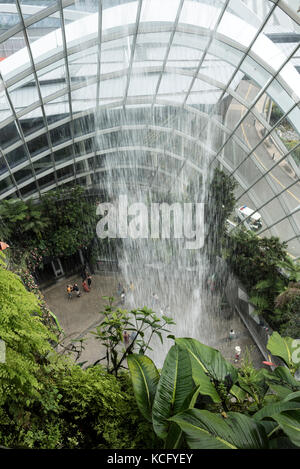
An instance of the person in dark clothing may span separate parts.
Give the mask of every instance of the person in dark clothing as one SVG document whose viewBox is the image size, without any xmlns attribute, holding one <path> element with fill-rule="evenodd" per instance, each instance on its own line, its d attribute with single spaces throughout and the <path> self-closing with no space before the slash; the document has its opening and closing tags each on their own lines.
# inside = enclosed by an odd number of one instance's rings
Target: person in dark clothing
<svg viewBox="0 0 300 469">
<path fill-rule="evenodd" d="M 89 289 L 91 289 L 91 284 L 92 282 L 91 275 L 88 274 L 87 279 L 87 281 Z"/>
<path fill-rule="evenodd" d="M 77 283 L 76 282 L 73 286 L 72 291 L 74 291 L 76 293 L 77 297 L 80 297 L 81 295 L 79 288 Z"/>
</svg>

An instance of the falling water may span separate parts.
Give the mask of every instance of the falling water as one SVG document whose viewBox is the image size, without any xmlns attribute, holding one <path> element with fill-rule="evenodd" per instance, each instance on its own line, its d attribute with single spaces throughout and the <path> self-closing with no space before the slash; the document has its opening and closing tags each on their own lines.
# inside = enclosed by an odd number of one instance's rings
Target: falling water
<svg viewBox="0 0 300 469">
<path fill-rule="evenodd" d="M 131 35 L 119 41 L 119 51 L 110 50 L 104 42 L 102 46 L 102 72 L 107 65 L 105 61 L 109 62 L 111 69 L 127 70 L 126 74 L 108 81 L 110 98 L 114 97 L 115 107 L 102 107 L 101 96 L 108 92 L 107 84 L 100 82 L 100 106 L 95 109 L 96 146 L 101 155 L 96 157 L 96 163 L 102 167 L 96 174 L 103 201 L 116 204 L 120 195 L 127 196 L 129 205 L 133 203 L 144 203 L 148 208 L 153 203 L 204 203 L 207 199 L 209 185 L 212 175 L 211 154 L 208 150 L 214 147 L 214 139 L 220 138 L 213 120 L 204 118 L 205 113 L 214 116 L 218 113 L 207 97 L 214 95 L 213 87 L 199 80 L 190 90 L 190 104 L 195 112 L 187 111 L 184 101 L 191 79 L 171 72 L 164 73 L 160 80 L 158 72 L 142 73 L 143 60 L 165 60 L 166 48 L 159 44 L 161 33 L 157 31 L 149 39 L 138 33 L 135 45 Z M 216 326 L 219 295 L 210 291 L 207 281 L 212 272 L 207 249 L 185 250 L 185 239 L 159 239 L 134 239 L 126 238 L 114 241 L 123 284 L 127 288 L 126 303 L 127 309 L 146 306 L 154 310 L 158 316 L 166 315 L 173 318 L 177 325 L 169 327 L 170 333 L 178 337 L 193 337 L 212 345 L 216 343 Z M 191 66 L 195 70 L 200 62 L 206 68 L 208 75 L 212 75 L 211 67 L 213 63 L 203 49 L 179 65 L 188 71 Z M 157 336 L 152 342 L 154 361 L 161 367 L 165 355 L 173 342 L 165 337 L 163 346 Z M 205 20 L 212 30 L 216 19 L 212 17 Z M 178 65 L 171 51 L 168 60 L 173 60 L 174 66 Z M 146 7 L 140 18 L 141 24 L 149 2 L 145 1 Z M 216 0 L 211 3 L 221 7 L 223 2 Z M 177 39 L 176 32 L 173 39 L 175 48 Z M 138 74 L 132 73 L 137 71 L 137 67 L 142 67 Z M 152 98 L 156 90 L 158 96 Z M 128 288 L 132 282 L 133 290 Z M 151 88 L 151 96 L 147 88 Z M 149 82 L 149 76 L 154 84 Z"/>
</svg>

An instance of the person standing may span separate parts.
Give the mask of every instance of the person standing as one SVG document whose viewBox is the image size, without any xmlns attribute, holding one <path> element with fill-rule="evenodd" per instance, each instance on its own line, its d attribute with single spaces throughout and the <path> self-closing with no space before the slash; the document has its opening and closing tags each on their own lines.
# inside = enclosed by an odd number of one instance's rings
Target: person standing
<svg viewBox="0 0 300 469">
<path fill-rule="evenodd" d="M 234 330 L 232 328 L 229 333 L 229 340 L 232 340 L 236 338 L 236 334 Z"/>
<path fill-rule="evenodd" d="M 123 336 L 125 347 L 127 348 L 129 344 L 130 337 L 127 331 L 124 331 Z"/>
<path fill-rule="evenodd" d="M 125 291 L 123 288 L 121 295 L 121 302 L 124 306 L 125 300 Z"/>
<path fill-rule="evenodd" d="M 72 291 L 76 292 L 77 297 L 79 298 L 81 295 L 79 288 L 77 283 L 74 283 L 72 290 Z"/>
<path fill-rule="evenodd" d="M 69 285 L 67 285 L 67 289 L 68 299 L 71 300 L 72 298 L 72 287 Z"/>
<path fill-rule="evenodd" d="M 87 282 L 85 279 L 82 283 L 83 288 L 85 292 L 90 292 L 90 288 L 89 290 Z"/>
<path fill-rule="evenodd" d="M 87 279 L 87 281 L 89 289 L 91 289 L 91 287 L 92 279 L 90 274 L 88 274 Z"/>
<path fill-rule="evenodd" d="M 121 296 L 121 295 L 123 288 L 120 282 L 118 284 L 117 295 L 120 296 Z"/>
<path fill-rule="evenodd" d="M 236 364 L 239 360 L 241 352 L 241 348 L 238 346 L 236 346 L 235 349 L 235 362 Z"/>
</svg>

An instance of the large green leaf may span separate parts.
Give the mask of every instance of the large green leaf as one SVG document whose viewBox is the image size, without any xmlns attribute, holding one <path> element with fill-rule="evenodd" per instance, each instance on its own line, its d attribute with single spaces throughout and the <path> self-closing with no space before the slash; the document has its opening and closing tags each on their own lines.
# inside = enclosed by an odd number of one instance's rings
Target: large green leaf
<svg viewBox="0 0 300 469">
<path fill-rule="evenodd" d="M 170 424 L 168 418 L 180 411 L 186 399 L 194 389 L 194 383 L 192 377 L 191 363 L 187 351 L 180 348 L 174 344 L 169 351 L 165 360 L 156 392 L 153 404 L 152 413 L 153 427 L 156 434 L 163 439 L 167 437 Z"/>
<path fill-rule="evenodd" d="M 294 369 L 299 368 L 300 364 L 293 361 L 293 356 L 295 349 L 293 346 L 295 340 L 289 337 L 281 337 L 278 332 L 273 332 L 272 336 L 269 339 L 267 346 L 268 350 L 270 351 L 272 355 L 279 357 L 283 360 L 290 369 Z"/>
<path fill-rule="evenodd" d="M 182 413 L 176 415 L 170 419 L 178 424 L 184 433 L 188 446 L 192 449 L 259 449 L 268 448 L 268 440 L 264 427 L 256 421 L 245 415 L 237 413 L 228 413 L 226 418 L 205 410 L 190 409 Z"/>
<path fill-rule="evenodd" d="M 221 400 L 212 381 L 225 382 L 228 377 L 230 377 L 233 385 L 237 381 L 238 375 L 237 370 L 223 358 L 219 351 L 203 344 L 194 339 L 186 338 L 180 338 L 176 340 L 176 344 L 188 351 L 191 360 L 193 377 L 196 385 L 200 385 L 200 393 L 204 395 L 209 395 L 213 400 L 216 403 L 220 402 Z"/>
<path fill-rule="evenodd" d="M 151 359 L 144 355 L 136 354 L 132 354 L 127 357 L 128 366 L 131 374 L 134 392 L 138 407 L 143 416 L 149 421 L 152 422 L 152 407 L 158 381 L 159 381 L 159 373 Z"/>
<path fill-rule="evenodd" d="M 267 381 L 271 389 L 282 399 L 288 396 L 291 392 L 295 392 L 300 391 L 300 382 L 295 379 L 288 368 L 281 366 L 275 369 L 267 378 Z"/>
<path fill-rule="evenodd" d="M 175 422 L 171 422 L 171 423 L 165 443 L 164 449 L 176 449 L 180 448 L 183 441 L 183 434 L 181 429 Z M 200 386 L 193 390 L 191 394 L 186 398 L 180 410 L 180 412 L 194 407 L 198 397 L 200 390 Z"/>
<path fill-rule="evenodd" d="M 277 415 L 274 419 L 280 426 L 284 432 L 289 438 L 292 443 L 300 448 L 300 410 L 290 410 L 292 411 L 287 411 Z"/>
<path fill-rule="evenodd" d="M 300 404 L 299 402 L 289 401 L 281 401 L 279 402 L 273 403 L 265 406 L 257 412 L 254 414 L 253 418 L 257 421 L 259 421 L 265 418 L 273 418 L 285 411 L 293 410 L 298 411 L 300 410 Z"/>
</svg>

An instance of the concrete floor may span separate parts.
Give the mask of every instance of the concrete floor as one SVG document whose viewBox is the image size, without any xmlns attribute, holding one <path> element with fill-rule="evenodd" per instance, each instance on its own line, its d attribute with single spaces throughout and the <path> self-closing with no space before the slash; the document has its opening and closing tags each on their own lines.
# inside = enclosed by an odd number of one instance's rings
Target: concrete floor
<svg viewBox="0 0 300 469">
<path fill-rule="evenodd" d="M 97 360 L 104 356 L 105 349 L 95 337 L 89 332 L 94 330 L 97 325 L 101 323 L 103 315 L 99 314 L 108 302 L 101 297 L 106 296 L 114 296 L 117 300 L 117 286 L 119 281 L 123 282 L 118 274 L 111 274 L 109 275 L 93 275 L 92 280 L 91 292 L 87 293 L 82 291 L 80 299 L 74 296 L 70 301 L 67 296 L 66 289 L 68 283 L 72 284 L 77 282 L 81 290 L 81 279 L 78 275 L 60 281 L 43 292 L 46 301 L 50 309 L 57 317 L 65 333 L 64 345 L 66 345 L 75 339 L 81 338 L 85 338 L 85 348 L 77 362 L 87 362 L 84 366 L 92 364 Z M 239 345 L 242 350 L 240 361 L 235 366 L 240 366 L 242 360 L 246 354 L 246 350 L 250 351 L 252 361 L 255 367 L 262 367 L 263 358 L 240 318 L 236 313 L 232 313 L 230 319 L 226 319 L 221 313 L 216 324 L 218 341 L 212 343 L 208 337 L 207 344 L 219 350 L 228 361 L 234 363 L 234 346 Z M 229 333 L 230 329 L 234 329 L 236 333 L 236 338 L 230 342 L 229 337 Z M 171 341 L 169 341 L 171 347 Z"/>
</svg>

